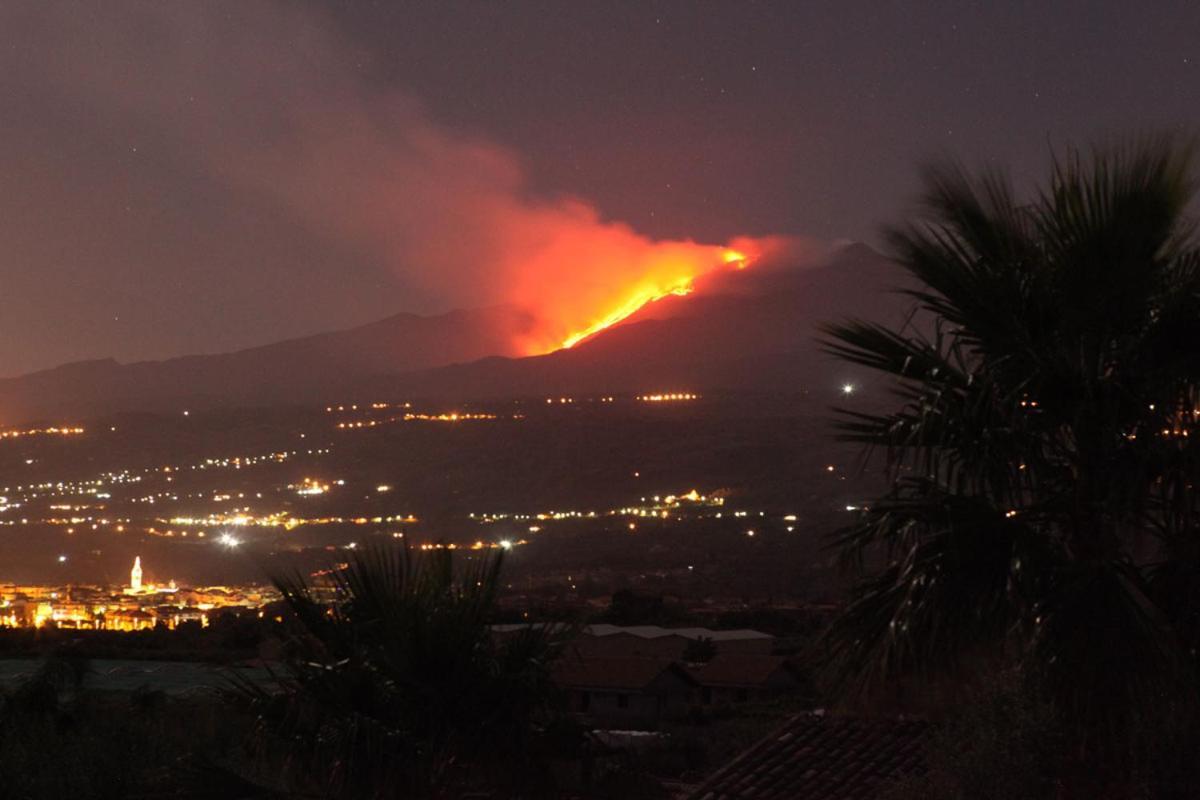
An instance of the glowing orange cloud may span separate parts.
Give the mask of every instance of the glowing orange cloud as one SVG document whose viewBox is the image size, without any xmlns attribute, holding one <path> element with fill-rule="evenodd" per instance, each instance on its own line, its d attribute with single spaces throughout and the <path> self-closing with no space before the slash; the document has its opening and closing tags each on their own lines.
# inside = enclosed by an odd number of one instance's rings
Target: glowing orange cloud
<svg viewBox="0 0 1200 800">
<path fill-rule="evenodd" d="M 698 243 L 686 240 L 652 240 L 623 223 L 601 220 L 593 207 L 575 199 L 543 204 L 522 203 L 509 206 L 488 221 L 495 226 L 491 258 L 497 266 L 496 276 L 505 278 L 494 290 L 504 301 L 527 309 L 538 323 L 518 345 L 523 354 L 539 354 L 574 345 L 630 316 L 648 303 L 672 295 L 687 295 L 697 279 L 716 271 L 741 269 L 775 241 L 740 238 L 729 246 Z"/>
</svg>

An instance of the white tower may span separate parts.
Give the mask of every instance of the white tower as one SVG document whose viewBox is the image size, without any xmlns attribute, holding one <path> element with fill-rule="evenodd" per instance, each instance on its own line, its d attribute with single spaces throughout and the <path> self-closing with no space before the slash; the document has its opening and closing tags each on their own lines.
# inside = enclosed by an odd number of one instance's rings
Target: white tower
<svg viewBox="0 0 1200 800">
<path fill-rule="evenodd" d="M 139 593 L 142 589 L 142 569 L 140 561 L 140 556 L 137 556 L 131 571 L 130 580 L 130 589 L 131 593 Z"/>
</svg>

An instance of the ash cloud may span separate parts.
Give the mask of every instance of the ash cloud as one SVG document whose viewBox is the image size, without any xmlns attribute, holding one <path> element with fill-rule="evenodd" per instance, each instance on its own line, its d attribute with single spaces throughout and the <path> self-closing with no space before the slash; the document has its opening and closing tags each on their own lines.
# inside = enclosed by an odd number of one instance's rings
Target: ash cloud
<svg viewBox="0 0 1200 800">
<path fill-rule="evenodd" d="M 519 304 L 545 321 L 537 337 L 511 346 L 524 351 L 545 350 L 625 298 L 631 287 L 652 287 L 719 266 L 724 248 L 710 244 L 652 241 L 577 198 L 531 197 L 517 155 L 493 143 L 439 126 L 414 98 L 378 79 L 368 54 L 335 34 L 321 15 L 292 4 L 238 3 L 60 5 L 8 4 L 0 13 L 11 46 L 0 53 L 0 103 L 11 124 L 0 133 L 0 146 L 9 154 L 0 177 L 11 189 L 0 203 L 0 246 L 6 255 L 0 270 L 9 302 L 23 305 L 0 331 L 25 330 L 21 341 L 0 346 L 0 374 L 84 356 L 159 357 L 190 351 L 214 351 L 376 318 L 402 310 L 425 312 L 503 303 Z"/>
</svg>

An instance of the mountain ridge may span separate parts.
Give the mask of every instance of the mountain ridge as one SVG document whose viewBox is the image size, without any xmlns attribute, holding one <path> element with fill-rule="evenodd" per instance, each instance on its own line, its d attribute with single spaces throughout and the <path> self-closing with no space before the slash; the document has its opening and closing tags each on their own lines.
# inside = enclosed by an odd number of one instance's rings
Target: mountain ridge
<svg viewBox="0 0 1200 800">
<path fill-rule="evenodd" d="M 80 361 L 0 381 L 0 418 L 7 424 L 37 420 L 63 420 L 123 411 L 170 411 L 211 406 L 319 402 L 374 398 L 423 397 L 462 401 L 549 394 L 613 394 L 671 390 L 744 391 L 804 391 L 833 381 L 815 343 L 817 321 L 847 315 L 880 321 L 899 320 L 897 297 L 885 294 L 887 276 L 898 277 L 891 262 L 863 244 L 839 248 L 816 264 L 754 268 L 701 280 L 694 293 L 648 304 L 625 320 L 569 348 L 538 356 L 521 356 L 514 344 L 537 323 L 531 315 L 510 306 L 461 309 L 427 317 L 404 312 L 360 326 L 289 339 L 227 353 L 193 355 L 124 364 L 111 358 Z"/>
<path fill-rule="evenodd" d="M 413 370 L 477 359 L 497 352 L 517 355 L 511 344 L 533 327 L 533 317 L 508 305 L 453 311 L 426 317 L 405 312 L 356 327 L 288 339 L 226 353 L 185 355 L 164 359 L 123 363 L 111 358 L 79 361 L 0 380 L 0 419 L 7 423 L 124 411 L 166 411 L 186 402 L 195 406 L 270 403 L 292 400 L 300 402 L 324 399 L 343 386 L 382 372 Z"/>
</svg>

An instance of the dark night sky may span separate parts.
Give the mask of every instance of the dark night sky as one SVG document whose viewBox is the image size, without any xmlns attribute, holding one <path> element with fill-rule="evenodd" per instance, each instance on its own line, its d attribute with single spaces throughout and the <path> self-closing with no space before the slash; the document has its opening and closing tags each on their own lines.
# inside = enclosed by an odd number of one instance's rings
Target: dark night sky
<svg viewBox="0 0 1200 800">
<path fill-rule="evenodd" d="M 122 360 L 221 350 L 372 320 L 400 310 L 426 312 L 511 299 L 512 258 L 490 254 L 537 246 L 544 231 L 619 219 L 646 236 L 723 242 L 736 235 L 776 233 L 869 240 L 911 203 L 917 163 L 940 153 L 1010 165 L 1019 182 L 1041 171 L 1050 146 L 1142 130 L 1197 130 L 1200 114 L 1200 3 L 1002 2 L 790 2 L 309 3 L 7 4 L 0 8 L 0 280 L 6 301 L 0 319 L 0 375 L 110 354 Z"/>
</svg>

